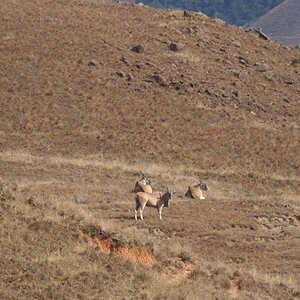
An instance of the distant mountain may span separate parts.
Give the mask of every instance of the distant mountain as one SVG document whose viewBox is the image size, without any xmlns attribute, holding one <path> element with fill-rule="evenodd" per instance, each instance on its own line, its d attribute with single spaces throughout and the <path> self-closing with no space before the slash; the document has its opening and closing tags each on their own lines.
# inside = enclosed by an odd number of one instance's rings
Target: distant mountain
<svg viewBox="0 0 300 300">
<path fill-rule="evenodd" d="M 228 23 L 233 24 L 239 25 L 243 25 L 260 16 L 264 14 L 277 5 L 284 1 L 282 0 L 254 0 L 250 1 L 246 0 L 209 0 L 211 1 L 203 0 L 137 0 L 137 2 L 140 1 L 147 5 L 160 8 L 178 8 L 187 10 L 200 11 L 211 17 L 217 17 L 222 19 Z"/>
<path fill-rule="evenodd" d="M 263 32 L 267 34 L 271 38 L 282 42 L 289 45 L 300 45 L 300 0 L 286 0 L 261 17 L 249 23 L 246 27 L 258 27 L 262 28 Z"/>
</svg>

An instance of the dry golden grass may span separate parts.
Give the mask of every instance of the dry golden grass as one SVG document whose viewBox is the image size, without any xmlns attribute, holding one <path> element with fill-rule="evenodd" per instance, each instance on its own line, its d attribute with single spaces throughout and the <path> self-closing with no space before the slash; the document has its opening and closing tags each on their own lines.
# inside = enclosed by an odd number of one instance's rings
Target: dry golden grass
<svg viewBox="0 0 300 300">
<path fill-rule="evenodd" d="M 299 134 L 299 69 L 290 63 L 299 56 L 299 50 L 287 48 L 272 41 L 264 41 L 243 30 L 196 14 L 186 18 L 181 11 L 164 11 L 140 6 L 102 4 L 97 1 L 77 1 L 15 0 L 2 0 L 1 5 L 0 34 L 1 45 L 0 58 L 0 186 L 0 299 L 212 299 L 299 299 L 299 223 L 300 219 Z M 151 269 L 130 263 L 117 253 L 107 255 L 95 248 L 81 232 L 83 226 L 94 226 L 108 232 L 113 237 L 131 245 L 152 244 L 157 264 Z M 152 179 L 154 190 L 163 191 L 166 186 L 177 192 L 169 207 L 163 210 L 163 220 L 159 221 L 156 209 L 146 208 L 144 222 L 134 220 L 134 194 L 130 192 L 139 176 L 140 169 Z M 205 201 L 195 201 L 183 197 L 187 187 L 200 179 L 204 180 L 209 188 Z M 169 44 L 174 41 L 187 44 L 181 52 L 171 54 Z M 270 71 L 261 73 L 255 70 L 262 61 L 268 65 Z M 165 84 L 161 85 L 151 79 L 153 74 L 164 76 Z M 131 51 L 132 47 L 141 43 L 145 50 L 142 54 Z M 194 26 L 199 26 L 200 33 L 189 33 Z M 246 71 L 249 76 L 241 77 L 240 71 Z M 241 47 L 234 46 L 233 41 L 240 41 Z M 124 79 L 116 74 L 120 71 L 125 74 Z M 75 201 L 77 196 L 82 198 L 81 204 Z M 134 79 L 128 81 L 129 72 Z M 89 65 L 95 59 L 96 66 Z"/>
</svg>

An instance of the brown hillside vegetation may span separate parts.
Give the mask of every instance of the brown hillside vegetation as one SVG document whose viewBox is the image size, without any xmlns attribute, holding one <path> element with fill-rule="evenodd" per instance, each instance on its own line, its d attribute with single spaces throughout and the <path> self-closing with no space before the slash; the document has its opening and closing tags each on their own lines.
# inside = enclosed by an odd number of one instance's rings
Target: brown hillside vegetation
<svg viewBox="0 0 300 300">
<path fill-rule="evenodd" d="M 0 7 L 0 205 L 0 299 L 296 299 L 300 297 L 299 281 L 300 277 L 299 251 L 300 243 L 300 137 L 300 50 L 262 39 L 254 32 L 248 32 L 201 14 L 170 10 L 160 10 L 132 4 L 102 4 L 95 1 L 2 0 Z M 140 178 L 139 169 L 150 177 L 154 190 L 164 191 L 166 186 L 176 191 L 169 208 L 164 208 L 161 221 L 155 209 L 146 207 L 143 220 L 134 221 L 134 183 Z M 194 200 L 184 197 L 187 187 L 198 183 L 201 178 L 207 185 L 206 200 Z"/>
</svg>

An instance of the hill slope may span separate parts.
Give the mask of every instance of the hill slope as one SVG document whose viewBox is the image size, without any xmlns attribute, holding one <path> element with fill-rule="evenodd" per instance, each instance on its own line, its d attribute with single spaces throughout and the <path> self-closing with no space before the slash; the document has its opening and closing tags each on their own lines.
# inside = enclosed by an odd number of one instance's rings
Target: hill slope
<svg viewBox="0 0 300 300">
<path fill-rule="evenodd" d="M 259 27 L 272 39 L 280 41 L 285 44 L 290 45 L 300 45 L 300 17 L 299 19 L 300 11 L 300 2 L 296 0 L 287 0 L 282 3 L 264 15 L 250 23 L 247 27 Z"/>
<path fill-rule="evenodd" d="M 130 5 L 104 5 L 100 6 L 66 2 L 51 4 L 43 1 L 39 3 L 29 2 L 20 13 L 4 3 L 1 9 L 6 17 L 1 20 L 1 108 L 2 149 L 26 149 L 31 152 L 76 155 L 100 154 L 132 160 L 161 161 L 195 165 L 202 169 L 238 167 L 250 171 L 280 171 L 292 175 L 299 172 L 299 163 L 294 156 L 299 125 L 299 64 L 292 65 L 292 61 L 299 57 L 299 50 L 289 50 L 275 43 L 261 40 L 258 36 L 201 15 L 186 17 L 179 11 L 162 11 Z M 185 48 L 178 52 L 171 51 L 168 46 L 173 42 L 185 43 Z M 143 53 L 132 52 L 131 48 L 141 43 L 145 49 Z M 284 133 L 289 128 L 289 141 Z M 14 21 L 12 26 L 12 18 L 17 18 L 21 22 Z"/>
<path fill-rule="evenodd" d="M 247 32 L 201 14 L 158 10 L 137 5 L 100 4 L 93 1 L 3 0 L 0 7 L 0 116 L 0 216 L 1 223 L 0 256 L 0 299 L 100 299 L 183 299 L 226 299 L 230 297 L 242 299 L 292 298 L 299 297 L 299 225 L 300 216 L 299 105 L 300 77 L 299 49 L 292 49 L 273 41 L 262 40 L 255 32 Z M 134 196 L 131 192 L 140 170 L 150 176 L 155 190 L 163 191 L 166 186 L 177 192 L 169 208 L 163 208 L 163 221 L 159 220 L 156 209 L 146 208 L 144 221 L 134 221 Z M 147 246 L 157 263 L 150 269 L 123 260 L 142 248 Z M 205 202 L 184 198 L 187 186 L 198 183 L 199 177 L 208 184 Z M 92 242 L 95 231 L 102 234 L 106 248 Z"/>
</svg>

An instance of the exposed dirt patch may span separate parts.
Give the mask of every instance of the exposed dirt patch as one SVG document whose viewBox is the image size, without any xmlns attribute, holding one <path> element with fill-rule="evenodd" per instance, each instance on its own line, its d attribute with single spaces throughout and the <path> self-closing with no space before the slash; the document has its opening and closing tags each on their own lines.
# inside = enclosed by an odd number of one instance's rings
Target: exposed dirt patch
<svg viewBox="0 0 300 300">
<path fill-rule="evenodd" d="M 175 277 L 181 280 L 188 278 L 195 269 L 195 265 L 191 261 L 187 255 L 183 253 L 178 257 L 170 258 L 162 262 L 157 260 L 154 255 L 153 245 L 131 245 L 113 237 L 107 232 L 92 226 L 85 226 L 81 228 L 81 234 L 88 238 L 88 241 L 102 252 L 108 254 L 114 253 L 131 262 L 149 268 L 155 267 L 163 275 L 170 277 Z"/>
<path fill-rule="evenodd" d="M 81 229 L 82 234 L 83 232 L 92 244 L 97 246 L 101 252 L 108 254 L 115 253 L 128 260 L 131 262 L 139 264 L 146 267 L 153 267 L 157 262 L 154 256 L 152 247 L 149 245 L 142 245 L 144 246 L 136 245 L 130 245 L 118 239 L 114 238 L 108 233 L 95 227 L 90 226 L 86 226 Z"/>
</svg>

